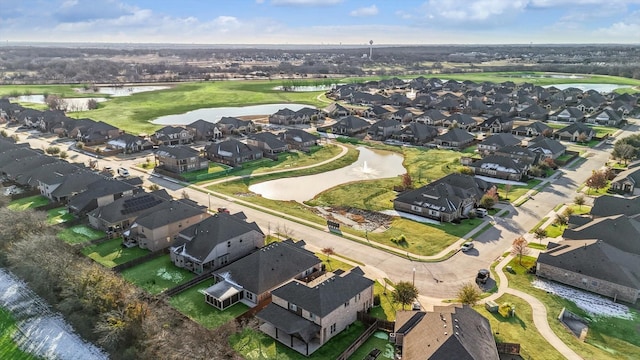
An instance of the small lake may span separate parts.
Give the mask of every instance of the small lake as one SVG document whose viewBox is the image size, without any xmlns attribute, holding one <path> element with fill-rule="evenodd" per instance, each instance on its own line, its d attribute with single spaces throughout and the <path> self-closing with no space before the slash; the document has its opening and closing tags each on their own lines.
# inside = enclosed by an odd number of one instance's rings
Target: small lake
<svg viewBox="0 0 640 360">
<path fill-rule="evenodd" d="M 169 89 L 171 86 L 156 86 L 151 85 L 147 86 L 105 86 L 97 87 L 97 92 L 92 89 L 84 90 L 86 89 L 75 89 L 80 93 L 96 93 L 109 95 L 113 97 L 117 97 L 128 96 L 137 93 Z"/>
<path fill-rule="evenodd" d="M 617 89 L 622 88 L 627 88 L 632 87 L 628 85 L 614 84 L 601 84 L 593 83 L 595 84 L 587 83 L 568 83 L 564 84 L 557 84 L 541 86 L 544 88 L 555 87 L 561 90 L 567 89 L 572 87 L 577 88 L 583 91 L 594 90 L 601 93 L 608 93 L 612 92 Z"/>
<path fill-rule="evenodd" d="M 302 92 L 326 91 L 330 90 L 336 87 L 336 84 L 333 84 L 329 85 L 322 85 L 300 86 L 278 86 L 273 88 L 273 90 L 281 91 Z"/>
<path fill-rule="evenodd" d="M 403 157 L 399 154 L 387 151 L 373 150 L 368 148 L 358 147 L 360 152 L 357 161 L 347 167 L 319 174 L 273 180 L 249 186 L 250 191 L 269 199 L 286 201 L 291 200 L 302 202 L 312 199 L 319 193 L 339 185 L 351 182 L 395 177 L 406 173 L 403 163 Z"/>
<path fill-rule="evenodd" d="M 93 99 L 99 102 L 103 102 L 109 100 L 106 98 L 96 98 L 61 98 L 67 105 L 67 111 L 71 112 L 76 111 L 84 111 L 88 110 L 88 100 Z M 23 96 L 19 96 L 14 98 L 10 98 L 11 101 L 24 102 L 41 104 L 45 103 L 44 95 L 25 95 Z"/>
<path fill-rule="evenodd" d="M 180 114 L 162 116 L 151 121 L 153 124 L 166 125 L 187 125 L 197 120 L 202 119 L 213 123 L 217 122 L 223 117 L 255 116 L 256 115 L 270 115 L 275 113 L 281 109 L 286 108 L 295 111 L 299 110 L 305 107 L 314 107 L 306 104 L 289 104 L 283 103 L 281 104 L 271 104 L 235 107 L 229 107 L 207 108 L 199 109 Z"/>
</svg>

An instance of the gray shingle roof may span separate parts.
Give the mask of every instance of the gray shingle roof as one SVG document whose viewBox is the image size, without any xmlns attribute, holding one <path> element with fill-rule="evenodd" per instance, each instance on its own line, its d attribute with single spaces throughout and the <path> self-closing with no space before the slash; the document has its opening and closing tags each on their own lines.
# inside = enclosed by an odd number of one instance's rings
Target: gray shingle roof
<svg viewBox="0 0 640 360">
<path fill-rule="evenodd" d="M 598 218 L 582 226 L 571 229 L 566 229 L 563 234 L 564 239 L 578 240 L 587 239 L 599 239 L 623 251 L 640 255 L 640 221 L 625 215 L 616 215 L 608 217 Z"/>
<path fill-rule="evenodd" d="M 616 196 L 603 195 L 595 198 L 590 213 L 593 217 L 604 217 L 621 214 L 623 215 L 632 216 L 640 214 L 640 196 L 629 198 L 624 198 Z"/>
<path fill-rule="evenodd" d="M 164 202 L 155 208 L 153 212 L 143 214 L 139 216 L 135 220 L 136 223 L 149 229 L 155 229 L 169 224 L 178 222 L 191 217 L 201 214 L 205 214 L 204 209 L 200 207 L 196 207 L 188 205 L 181 201 L 177 200 L 173 200 L 168 202 Z"/>
</svg>

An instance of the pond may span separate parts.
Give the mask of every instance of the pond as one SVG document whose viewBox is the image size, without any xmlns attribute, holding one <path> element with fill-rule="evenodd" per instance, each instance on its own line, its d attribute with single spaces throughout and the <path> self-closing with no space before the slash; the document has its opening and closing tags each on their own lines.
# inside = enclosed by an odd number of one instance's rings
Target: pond
<svg viewBox="0 0 640 360">
<path fill-rule="evenodd" d="M 207 108 L 199 109 L 180 114 L 162 116 L 150 122 L 154 124 L 163 125 L 186 125 L 200 119 L 215 123 L 223 117 L 254 116 L 257 115 L 270 115 L 275 113 L 279 110 L 285 108 L 295 111 L 299 110 L 305 107 L 313 107 L 313 106 L 302 104 L 290 104 L 283 103 L 279 104 L 271 104 L 235 107 L 227 107 Z"/>
<path fill-rule="evenodd" d="M 387 178 L 395 177 L 406 173 L 403 163 L 403 157 L 396 153 L 359 147 L 360 152 L 357 161 L 347 167 L 319 174 L 274 180 L 264 182 L 250 186 L 249 190 L 268 199 L 285 201 L 292 200 L 302 202 L 312 199 L 319 193 L 339 185 L 351 182 Z"/>
<path fill-rule="evenodd" d="M 73 112 L 74 111 L 83 111 L 88 110 L 88 100 L 93 99 L 99 102 L 103 102 L 109 100 L 106 98 L 101 98 L 63 98 L 62 100 L 66 103 L 67 111 Z M 44 95 L 24 95 L 13 98 L 10 98 L 11 101 L 24 102 L 41 104 L 45 103 Z"/>
<path fill-rule="evenodd" d="M 281 91 L 302 92 L 326 91 L 335 88 L 336 84 L 330 84 L 328 85 L 321 85 L 299 86 L 278 86 L 273 88 L 273 90 Z"/>
<path fill-rule="evenodd" d="M 76 89 L 77 92 L 82 93 L 93 93 L 106 94 L 115 97 L 128 96 L 136 93 L 154 91 L 169 89 L 170 86 L 150 86 L 106 86 L 96 87 L 97 92 L 92 89 L 84 90 L 86 89 Z"/>
<path fill-rule="evenodd" d="M 566 83 L 564 84 L 557 84 L 542 86 L 544 88 L 552 87 L 552 86 L 562 90 L 572 87 L 577 88 L 583 91 L 594 90 L 600 93 L 608 93 L 612 92 L 617 89 L 622 88 L 627 88 L 632 87 L 628 85 L 614 84 L 609 84 L 587 83 Z"/>
</svg>

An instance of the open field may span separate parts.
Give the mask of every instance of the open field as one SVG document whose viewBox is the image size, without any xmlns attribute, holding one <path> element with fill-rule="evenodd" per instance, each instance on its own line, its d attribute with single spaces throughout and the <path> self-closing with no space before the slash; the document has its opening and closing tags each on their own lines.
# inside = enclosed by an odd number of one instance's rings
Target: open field
<svg viewBox="0 0 640 360">
<path fill-rule="evenodd" d="M 150 253 L 148 250 L 137 247 L 128 248 L 122 246 L 122 238 L 117 238 L 95 245 L 91 245 L 82 249 L 82 253 L 90 258 L 106 267 L 111 268 L 130 261 Z"/>
<path fill-rule="evenodd" d="M 535 257 L 523 256 L 523 266 L 519 265 L 516 257 L 509 264 L 515 273 L 505 272 L 509 280 L 509 286 L 533 295 L 546 306 L 548 321 L 552 329 L 561 340 L 585 359 L 601 359 L 605 360 L 634 359 L 640 351 L 640 332 L 639 328 L 640 314 L 637 310 L 632 310 L 635 315 L 635 320 L 630 320 L 608 317 L 591 317 L 583 310 L 576 306 L 573 302 L 540 289 L 534 288 L 530 283 L 536 279 L 535 275 L 527 274 L 526 269 L 535 263 Z M 557 317 L 563 307 L 580 316 L 591 319 L 589 331 L 585 343 L 581 342 L 558 321 Z"/>
<path fill-rule="evenodd" d="M 37 195 L 11 201 L 9 204 L 8 208 L 15 211 L 19 211 L 28 209 L 32 209 L 49 204 L 49 199 L 41 195 Z"/>
<path fill-rule="evenodd" d="M 182 292 L 172 297 L 169 301 L 170 305 L 193 320 L 205 327 L 211 329 L 216 328 L 234 319 L 246 311 L 250 308 L 242 303 L 238 303 L 222 311 L 219 310 L 205 302 L 204 295 L 200 292 L 213 285 L 213 280 L 207 280 Z"/>
<path fill-rule="evenodd" d="M 21 360 L 36 360 L 38 358 L 21 350 L 18 346 L 12 339 L 12 335 L 17 329 L 15 322 L 10 313 L 0 307 L 0 352 L 2 359 Z"/>
<path fill-rule="evenodd" d="M 172 288 L 193 278 L 195 274 L 183 269 L 176 267 L 171 261 L 169 255 L 164 255 L 148 261 L 129 269 L 123 270 L 122 275 L 125 279 L 153 295 L 156 295 L 167 289 Z"/>
</svg>

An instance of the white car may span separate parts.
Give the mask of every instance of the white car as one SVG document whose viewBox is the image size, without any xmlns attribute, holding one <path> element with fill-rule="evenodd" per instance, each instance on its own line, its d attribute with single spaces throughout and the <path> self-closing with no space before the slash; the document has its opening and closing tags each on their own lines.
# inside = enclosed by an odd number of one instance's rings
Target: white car
<svg viewBox="0 0 640 360">
<path fill-rule="evenodd" d="M 466 252 L 474 248 L 474 244 L 471 242 L 465 242 L 461 247 L 461 251 Z"/>
</svg>

